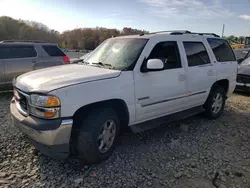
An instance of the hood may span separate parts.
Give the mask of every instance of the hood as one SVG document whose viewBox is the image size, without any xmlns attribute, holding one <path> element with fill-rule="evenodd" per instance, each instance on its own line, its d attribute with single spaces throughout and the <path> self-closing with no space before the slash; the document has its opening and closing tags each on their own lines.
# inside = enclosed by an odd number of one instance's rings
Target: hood
<svg viewBox="0 0 250 188">
<path fill-rule="evenodd" d="M 238 74 L 249 75 L 250 77 L 250 57 L 242 61 L 240 65 L 238 67 Z"/>
<path fill-rule="evenodd" d="M 238 74 L 247 75 L 249 75 L 250 77 L 250 66 L 249 65 L 245 65 L 243 66 L 239 66 L 238 70 Z"/>
<path fill-rule="evenodd" d="M 112 78 L 120 76 L 121 71 L 102 68 L 84 65 L 76 64 L 71 64 L 69 65 L 65 65 L 52 67 L 38 70 L 26 73 L 16 78 L 14 85 L 19 89 L 25 92 L 48 92 L 59 88 L 81 83 L 89 82 L 104 79 Z"/>
</svg>

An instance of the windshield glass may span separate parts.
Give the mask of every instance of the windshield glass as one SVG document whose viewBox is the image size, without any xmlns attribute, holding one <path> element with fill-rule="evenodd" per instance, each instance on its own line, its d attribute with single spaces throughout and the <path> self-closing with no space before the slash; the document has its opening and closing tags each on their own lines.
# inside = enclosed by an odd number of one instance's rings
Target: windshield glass
<svg viewBox="0 0 250 188">
<path fill-rule="evenodd" d="M 90 53 L 87 53 L 80 57 L 79 59 L 83 59 L 83 60 L 87 58 L 90 54 L 92 52 L 88 52 Z"/>
<path fill-rule="evenodd" d="M 85 59 L 85 61 L 93 65 L 93 64 L 97 64 L 110 65 L 110 67 L 112 67 L 116 69 L 123 70 L 127 68 L 131 65 L 137 60 L 143 49 L 147 41 L 147 39 L 143 39 L 121 38 L 112 38 L 105 41 L 91 53 L 91 55 Z"/>
</svg>

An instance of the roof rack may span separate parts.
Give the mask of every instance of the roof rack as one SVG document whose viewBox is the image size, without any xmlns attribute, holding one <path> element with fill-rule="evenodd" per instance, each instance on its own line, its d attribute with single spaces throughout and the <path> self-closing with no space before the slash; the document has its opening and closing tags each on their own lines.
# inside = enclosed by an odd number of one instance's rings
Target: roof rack
<svg viewBox="0 0 250 188">
<path fill-rule="evenodd" d="M 205 35 L 210 35 L 216 37 L 220 37 L 220 36 L 214 33 L 190 33 L 192 34 Z"/>
<path fill-rule="evenodd" d="M 173 33 L 185 34 L 192 33 L 190 31 L 186 30 L 168 30 L 166 31 L 160 31 L 149 33 L 150 34 L 155 34 L 164 33 L 168 33 L 172 34 Z"/>
<path fill-rule="evenodd" d="M 0 41 L 0 43 L 10 43 L 19 42 L 22 43 L 20 42 L 29 43 L 48 43 L 44 41 L 34 40 L 2 40 L 4 41 Z"/>
<path fill-rule="evenodd" d="M 186 30 L 175 30 L 171 31 L 161 31 L 150 33 L 148 34 L 154 34 L 165 33 L 169 33 L 171 35 L 178 35 L 189 34 L 204 35 L 210 35 L 216 37 L 220 37 L 220 36 L 214 33 L 197 33 Z"/>
</svg>

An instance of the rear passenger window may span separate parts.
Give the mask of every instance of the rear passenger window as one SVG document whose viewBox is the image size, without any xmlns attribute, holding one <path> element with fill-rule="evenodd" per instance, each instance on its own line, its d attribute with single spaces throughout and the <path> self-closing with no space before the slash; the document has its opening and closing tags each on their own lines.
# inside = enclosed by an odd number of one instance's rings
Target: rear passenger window
<svg viewBox="0 0 250 188">
<path fill-rule="evenodd" d="M 47 53 L 49 55 L 53 57 L 62 56 L 66 56 L 57 46 L 53 45 L 44 45 L 42 46 L 43 48 Z"/>
<path fill-rule="evenodd" d="M 222 39 L 210 38 L 207 39 L 207 40 L 209 44 L 212 49 L 217 61 L 219 62 L 232 61 L 236 61 L 235 56 L 231 47 L 229 46 L 228 42 Z"/>
<path fill-rule="evenodd" d="M 17 45 L 19 46 L 2 46 L 0 49 L 0 59 L 6 59 L 23 58 L 29 58 L 36 57 L 37 55 L 37 53 L 33 46 L 26 46 L 28 45 L 21 46 Z"/>
<path fill-rule="evenodd" d="M 151 53 L 149 56 L 149 59 L 159 59 L 163 61 L 164 63 L 164 69 L 170 69 L 179 68 L 181 67 L 181 63 L 180 59 L 179 50 L 176 42 L 168 41 L 170 42 L 161 42 L 157 44 L 156 44 Z"/>
<path fill-rule="evenodd" d="M 211 63 L 207 52 L 203 43 L 201 42 L 183 42 L 187 57 L 189 67 L 202 65 Z"/>
</svg>

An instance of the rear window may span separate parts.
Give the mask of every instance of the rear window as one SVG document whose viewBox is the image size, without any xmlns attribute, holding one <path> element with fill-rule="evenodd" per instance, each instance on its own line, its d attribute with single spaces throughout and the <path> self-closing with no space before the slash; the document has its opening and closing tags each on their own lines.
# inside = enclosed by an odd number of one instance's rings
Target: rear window
<svg viewBox="0 0 250 188">
<path fill-rule="evenodd" d="M 212 49 L 217 61 L 219 62 L 234 61 L 236 60 L 232 49 L 228 43 L 224 40 L 222 39 L 208 38 L 207 40 L 209 44 Z"/>
<path fill-rule="evenodd" d="M 47 52 L 47 54 L 53 57 L 62 56 L 66 56 L 62 50 L 60 50 L 57 46 L 53 45 L 42 45 L 43 49 Z"/>
<path fill-rule="evenodd" d="M 203 43 L 201 42 L 183 42 L 187 57 L 188 62 L 188 66 L 190 67 L 194 66 L 198 66 L 208 64 L 210 63 L 210 60 L 207 52 Z"/>
<path fill-rule="evenodd" d="M 33 46 L 26 46 L 28 45 L 23 46 L 19 45 L 20 46 L 1 46 L 0 49 L 0 59 L 6 59 L 23 58 L 29 58 L 36 57 L 37 55 L 37 53 Z"/>
</svg>

